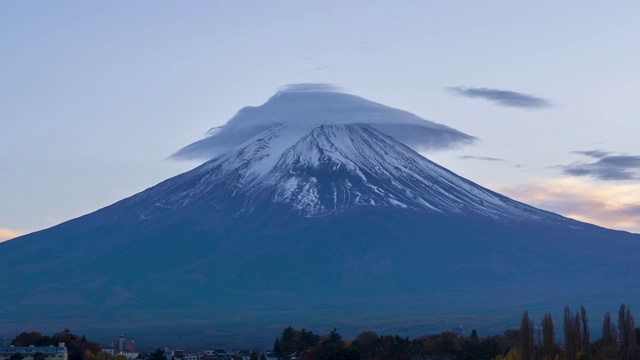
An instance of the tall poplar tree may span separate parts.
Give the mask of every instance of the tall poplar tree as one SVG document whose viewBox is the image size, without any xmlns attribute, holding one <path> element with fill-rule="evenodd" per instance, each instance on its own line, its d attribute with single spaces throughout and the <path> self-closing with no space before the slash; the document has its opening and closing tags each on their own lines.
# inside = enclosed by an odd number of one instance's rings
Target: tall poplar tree
<svg viewBox="0 0 640 360">
<path fill-rule="evenodd" d="M 620 337 L 620 345 L 621 349 L 630 349 L 635 348 L 636 343 L 634 318 L 629 308 L 623 303 L 620 307 L 618 315 L 618 330 Z"/>
<path fill-rule="evenodd" d="M 602 328 L 602 343 L 605 348 L 617 348 L 617 329 L 610 317 L 610 313 L 607 311 L 604 316 Z"/>
<path fill-rule="evenodd" d="M 557 351 L 557 347 L 555 343 L 555 333 L 552 316 L 548 313 L 544 315 L 541 323 L 542 331 L 542 355 L 544 360 L 553 360 L 555 357 Z"/>
<path fill-rule="evenodd" d="M 529 316 L 526 310 L 523 314 L 520 329 L 520 340 L 522 360 L 534 360 L 534 326 L 533 321 L 529 319 Z"/>
<path fill-rule="evenodd" d="M 580 315 L 577 311 L 574 317 L 571 313 L 569 306 L 567 305 L 564 311 L 564 328 L 565 350 L 565 358 L 568 360 L 576 360 L 580 345 L 581 334 L 580 329 Z"/>
<path fill-rule="evenodd" d="M 588 352 L 589 347 L 590 343 L 590 334 L 588 326 L 588 321 L 587 312 L 584 306 L 581 306 L 580 315 L 581 327 L 580 325 L 581 337 L 581 342 L 580 347 L 581 351 L 585 353 Z"/>
</svg>

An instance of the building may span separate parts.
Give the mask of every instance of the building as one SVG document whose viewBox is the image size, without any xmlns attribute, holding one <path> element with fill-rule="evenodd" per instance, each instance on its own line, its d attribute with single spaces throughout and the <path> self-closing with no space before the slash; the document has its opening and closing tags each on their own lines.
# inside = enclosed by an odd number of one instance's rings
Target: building
<svg viewBox="0 0 640 360">
<path fill-rule="evenodd" d="M 119 335 L 121 336 L 117 340 L 113 341 L 111 345 L 115 350 L 116 353 L 125 352 L 135 352 L 136 350 L 135 341 L 131 340 L 125 339 L 124 335 Z"/>
<path fill-rule="evenodd" d="M 0 360 L 8 360 L 14 355 L 19 354 L 23 356 L 23 360 L 68 360 L 68 353 L 64 343 L 60 343 L 57 347 L 52 345 L 45 347 L 27 346 L 29 347 L 16 346 L 0 347 Z"/>
<path fill-rule="evenodd" d="M 103 347 L 101 350 L 102 353 L 105 353 L 113 356 L 117 353 L 115 348 L 111 347 Z"/>
<path fill-rule="evenodd" d="M 126 357 L 130 360 L 134 360 L 138 358 L 139 354 L 138 352 L 129 352 L 123 351 L 125 352 L 120 352 L 115 355 L 121 355 Z"/>
</svg>

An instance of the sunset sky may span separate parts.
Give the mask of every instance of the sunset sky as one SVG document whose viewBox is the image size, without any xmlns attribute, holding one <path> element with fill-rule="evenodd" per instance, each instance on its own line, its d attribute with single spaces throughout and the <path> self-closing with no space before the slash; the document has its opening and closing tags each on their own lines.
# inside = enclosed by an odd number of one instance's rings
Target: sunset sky
<svg viewBox="0 0 640 360">
<path fill-rule="evenodd" d="M 284 85 L 304 83 L 332 84 L 351 94 L 410 112 L 477 138 L 474 143 L 457 148 L 423 153 L 428 158 L 466 178 L 521 201 L 583 221 L 640 233 L 640 46 L 640 2 L 564 1 L 393 1 L 135 1 L 88 2 L 84 1 L 0 1 L 0 241 L 39 230 L 101 208 L 196 166 L 199 162 L 168 159 L 177 150 L 204 137 L 209 128 L 223 124 L 244 106 L 262 104 Z"/>
</svg>

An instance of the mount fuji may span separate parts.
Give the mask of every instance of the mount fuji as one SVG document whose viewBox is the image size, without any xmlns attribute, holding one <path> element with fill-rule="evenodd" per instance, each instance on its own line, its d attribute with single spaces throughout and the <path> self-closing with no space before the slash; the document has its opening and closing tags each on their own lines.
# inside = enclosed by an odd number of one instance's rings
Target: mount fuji
<svg viewBox="0 0 640 360">
<path fill-rule="evenodd" d="M 125 328 L 140 339 L 161 339 L 192 331 L 192 341 L 215 341 L 241 345 L 272 341 L 273 333 L 290 324 L 326 329 L 395 331 L 413 334 L 447 330 L 461 322 L 482 331 L 499 331 L 516 324 L 522 310 L 534 312 L 560 311 L 566 304 L 584 305 L 597 313 L 615 309 L 621 301 L 638 308 L 640 276 L 636 269 L 640 259 L 640 235 L 601 228 L 523 204 L 477 185 L 424 158 L 413 149 L 443 148 L 472 142 L 474 138 L 450 128 L 423 120 L 412 114 L 325 87 L 296 86 L 279 92 L 262 106 L 243 109 L 224 126 L 210 131 L 210 136 L 175 153 L 174 158 L 208 158 L 200 166 L 107 207 L 56 226 L 0 244 L 0 262 L 5 275 L 0 283 L 0 331 L 70 328 L 100 331 Z"/>
</svg>

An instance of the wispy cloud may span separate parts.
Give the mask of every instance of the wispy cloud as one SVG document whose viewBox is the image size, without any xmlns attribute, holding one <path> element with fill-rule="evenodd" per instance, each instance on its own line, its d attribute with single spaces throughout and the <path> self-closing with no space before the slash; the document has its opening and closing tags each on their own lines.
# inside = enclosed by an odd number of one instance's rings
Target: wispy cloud
<svg viewBox="0 0 640 360">
<path fill-rule="evenodd" d="M 600 150 L 592 150 L 588 151 L 574 151 L 573 153 L 584 155 L 598 160 L 594 162 L 578 162 L 568 165 L 560 166 L 565 174 L 573 176 L 579 176 L 590 177 L 602 180 L 636 180 L 640 179 L 640 156 L 635 155 L 615 154 Z"/>
<path fill-rule="evenodd" d="M 594 158 L 602 158 L 607 156 L 611 154 L 611 152 L 609 152 L 601 150 L 590 150 L 586 151 L 572 151 L 572 153 L 579 154 L 587 156 Z"/>
<path fill-rule="evenodd" d="M 310 72 L 324 71 L 329 69 L 329 66 L 324 64 L 322 64 L 308 70 Z"/>
<path fill-rule="evenodd" d="M 459 156 L 460 159 L 479 160 L 486 161 L 505 161 L 505 160 L 500 158 L 481 156 L 477 156 L 467 155 L 465 156 Z"/>
<path fill-rule="evenodd" d="M 452 94 L 470 98 L 478 98 L 490 101 L 500 106 L 524 108 L 535 109 L 539 109 L 552 107 L 552 104 L 549 100 L 531 95 L 513 91 L 487 88 L 470 88 L 458 86 L 456 87 L 447 87 L 446 90 Z"/>
<path fill-rule="evenodd" d="M 543 180 L 525 184 L 491 186 L 493 189 L 515 199 L 543 209 L 555 212 L 574 219 L 606 227 L 640 233 L 640 184 L 622 184 L 596 185 L 579 178 L 572 177 L 563 179 Z"/>
<path fill-rule="evenodd" d="M 206 137 L 179 150 L 172 155 L 172 159 L 191 160 L 208 160 L 263 133 L 271 131 L 275 128 L 312 128 L 322 125 L 355 124 L 366 124 L 418 151 L 450 149 L 474 143 L 476 138 L 452 128 L 422 118 L 412 113 L 373 102 L 360 97 L 342 92 L 342 89 L 331 84 L 294 84 L 285 86 L 265 103 L 256 107 L 249 106 L 242 109 L 233 117 L 223 125 L 209 130 Z"/>
<path fill-rule="evenodd" d="M 23 232 L 9 229 L 5 228 L 0 228 L 0 242 L 1 242 L 26 234 Z"/>
</svg>

